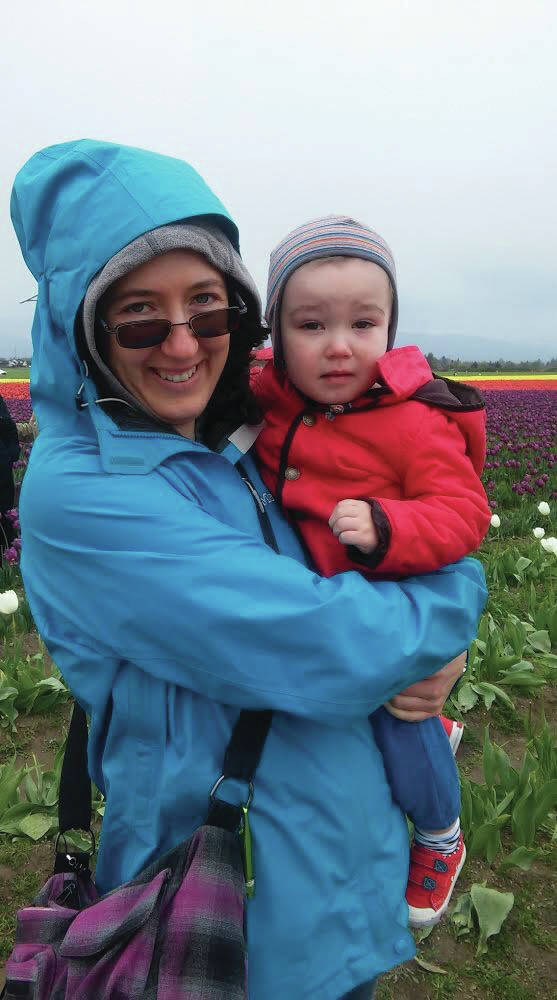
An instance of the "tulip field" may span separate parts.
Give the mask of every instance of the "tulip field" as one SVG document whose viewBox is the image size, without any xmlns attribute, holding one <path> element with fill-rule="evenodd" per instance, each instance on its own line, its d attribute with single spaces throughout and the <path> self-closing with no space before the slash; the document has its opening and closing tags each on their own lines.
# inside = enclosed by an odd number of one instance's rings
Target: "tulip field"
<svg viewBox="0 0 557 1000">
<path fill-rule="evenodd" d="M 457 377 L 478 387 L 484 396 L 487 414 L 487 452 L 483 481 L 492 511 L 492 525 L 477 555 L 485 569 L 491 596 L 471 647 L 467 671 L 451 695 L 444 711 L 466 725 L 458 754 L 462 796 L 461 822 L 469 854 L 445 920 L 433 930 L 416 932 L 417 958 L 385 976 L 378 990 L 379 1000 L 551 1000 L 557 993 L 557 375 L 474 375 Z M 9 515 L 13 536 L 0 566 L 0 966 L 10 951 L 16 907 L 28 903 L 49 873 L 57 827 L 57 787 L 71 703 L 66 685 L 35 631 L 18 568 L 21 548 L 17 506 Z M 16 482 L 21 483 L 32 446 L 34 430 L 28 381 L 2 377 L 0 391 L 20 428 L 21 456 L 15 467 Z M 102 835 L 102 796 L 93 791 L 97 831 Z"/>
</svg>

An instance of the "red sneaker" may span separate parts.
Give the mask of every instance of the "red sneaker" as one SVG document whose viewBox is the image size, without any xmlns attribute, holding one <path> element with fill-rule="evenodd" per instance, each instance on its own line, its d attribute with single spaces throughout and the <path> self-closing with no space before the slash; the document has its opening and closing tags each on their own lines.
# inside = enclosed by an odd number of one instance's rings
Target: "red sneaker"
<svg viewBox="0 0 557 1000">
<path fill-rule="evenodd" d="M 441 715 L 439 717 L 450 743 L 452 751 L 455 757 L 463 735 L 464 724 L 460 721 L 452 720 Z"/>
<path fill-rule="evenodd" d="M 410 866 L 406 897 L 409 907 L 409 922 L 411 927 L 428 927 L 438 923 L 446 911 L 455 885 L 466 858 L 466 848 L 461 834 L 457 850 L 447 856 L 413 843 L 410 853 Z"/>
</svg>

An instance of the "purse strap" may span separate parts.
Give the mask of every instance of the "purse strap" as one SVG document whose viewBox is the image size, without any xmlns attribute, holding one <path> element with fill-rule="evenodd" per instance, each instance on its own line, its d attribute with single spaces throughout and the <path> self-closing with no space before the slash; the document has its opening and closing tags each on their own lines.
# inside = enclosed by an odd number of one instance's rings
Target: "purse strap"
<svg viewBox="0 0 557 1000">
<path fill-rule="evenodd" d="M 60 836 L 70 829 L 78 829 L 90 832 L 92 815 L 91 802 L 91 783 L 87 766 L 87 742 L 88 734 L 86 714 L 80 704 L 76 700 L 72 714 L 60 777 L 58 809 L 59 831 Z M 223 772 L 216 785 L 220 785 L 225 779 L 235 779 L 247 782 L 250 789 L 249 795 L 253 793 L 252 785 L 272 719 L 272 710 L 242 710 L 236 722 L 224 756 Z M 212 794 L 207 819 L 209 825 L 221 826 L 227 829 L 238 826 L 238 807 L 232 806 Z"/>
<path fill-rule="evenodd" d="M 222 774 L 211 791 L 207 824 L 235 831 L 242 822 L 242 806 L 234 806 L 216 796 L 217 789 L 223 781 L 230 778 L 248 782 L 248 799 L 244 807 L 250 803 L 253 795 L 253 781 L 272 720 L 273 710 L 242 710 L 235 724 L 225 753 Z M 75 700 L 61 771 L 58 807 L 59 837 L 72 828 L 87 831 L 93 837 L 91 829 L 91 782 L 87 766 L 87 752 L 88 732 L 86 715 L 80 704 Z M 242 464 L 238 463 L 237 468 L 254 501 L 258 517 L 265 542 L 277 552 L 279 551 L 275 536 L 265 508 L 261 501 Z M 60 855 L 60 865 L 66 855 Z"/>
<path fill-rule="evenodd" d="M 75 700 L 61 770 L 59 790 L 58 813 L 59 833 L 62 834 L 71 829 L 91 830 L 91 782 L 87 766 L 87 751 L 88 731 L 86 715 L 80 704 Z"/>
</svg>

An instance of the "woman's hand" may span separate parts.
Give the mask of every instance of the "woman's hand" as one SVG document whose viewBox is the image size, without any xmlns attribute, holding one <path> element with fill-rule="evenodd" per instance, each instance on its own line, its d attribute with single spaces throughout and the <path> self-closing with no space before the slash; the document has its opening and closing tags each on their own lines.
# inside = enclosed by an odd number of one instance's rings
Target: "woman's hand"
<svg viewBox="0 0 557 1000">
<path fill-rule="evenodd" d="M 403 720 L 413 722 L 420 721 L 431 716 L 439 715 L 447 698 L 455 683 L 465 671 L 467 653 L 462 653 L 430 677 L 411 686 L 391 699 L 385 706 L 390 713 Z"/>
</svg>

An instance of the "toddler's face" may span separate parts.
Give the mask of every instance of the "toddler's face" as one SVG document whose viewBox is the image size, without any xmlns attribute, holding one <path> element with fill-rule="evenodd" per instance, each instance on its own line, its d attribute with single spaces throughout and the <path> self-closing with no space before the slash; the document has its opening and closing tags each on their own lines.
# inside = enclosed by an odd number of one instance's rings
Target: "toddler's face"
<svg viewBox="0 0 557 1000">
<path fill-rule="evenodd" d="M 392 298 L 390 284 L 385 271 L 373 262 L 357 258 L 340 257 L 312 261 L 298 268 L 287 282 L 283 296 L 280 319 L 283 351 L 289 377 L 298 390 L 317 402 L 326 404 L 351 402 L 367 390 L 375 382 L 378 359 L 386 353 Z"/>
</svg>

